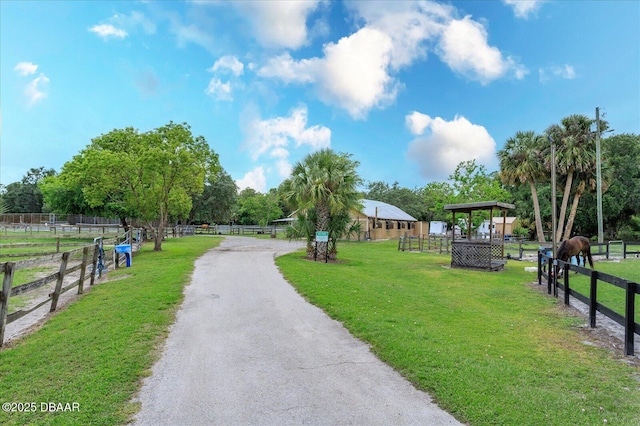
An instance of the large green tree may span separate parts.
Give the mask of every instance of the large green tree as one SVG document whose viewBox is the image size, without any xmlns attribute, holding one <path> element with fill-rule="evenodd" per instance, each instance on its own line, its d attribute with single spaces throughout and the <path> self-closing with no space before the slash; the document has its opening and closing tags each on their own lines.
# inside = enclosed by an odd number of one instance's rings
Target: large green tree
<svg viewBox="0 0 640 426">
<path fill-rule="evenodd" d="M 418 189 L 413 190 L 399 186 L 398 182 L 394 182 L 391 186 L 385 182 L 379 181 L 367 183 L 367 190 L 364 194 L 364 198 L 384 202 L 396 206 L 420 221 L 426 220 L 428 216 L 428 212 L 424 203 L 422 191 Z"/>
<path fill-rule="evenodd" d="M 636 224 L 632 217 L 640 215 L 640 135 L 632 134 L 620 134 L 604 139 L 602 144 L 603 160 L 606 172 L 607 190 L 603 196 L 603 211 L 609 234 L 616 238 L 618 233 L 626 227 L 630 229 L 636 229 Z"/>
<path fill-rule="evenodd" d="M 357 173 L 358 162 L 351 159 L 351 154 L 337 153 L 330 149 L 323 149 L 310 154 L 293 166 L 292 174 L 283 184 L 286 199 L 294 205 L 299 213 L 305 214 L 313 209 L 315 213 L 314 231 L 327 231 L 334 234 L 329 237 L 337 240 L 346 229 L 330 229 L 331 218 L 357 209 L 360 196 L 358 186 L 363 182 Z M 327 242 L 317 242 L 318 254 L 323 258 L 327 251 L 329 258 L 335 259 L 337 255 L 337 247 L 328 252 Z"/>
<path fill-rule="evenodd" d="M 239 224 L 246 225 L 259 225 L 263 227 L 267 226 L 272 221 L 282 217 L 282 212 L 279 206 L 277 193 L 275 189 L 265 194 L 258 192 L 251 188 L 246 188 L 238 195 L 236 214 L 236 220 Z"/>
<path fill-rule="evenodd" d="M 136 212 L 129 208 L 121 202 L 121 194 L 109 194 L 105 199 L 105 203 L 90 205 L 84 195 L 82 181 L 74 177 L 68 173 L 63 173 L 59 175 L 48 176 L 39 183 L 39 187 L 43 195 L 44 201 L 44 207 L 47 211 L 54 212 L 58 214 L 99 216 L 108 217 L 118 217 L 123 227 L 128 228 L 127 217 L 135 217 Z"/>
<path fill-rule="evenodd" d="M 560 176 L 560 180 L 564 185 L 563 195 L 557 222 L 556 242 L 570 237 L 574 220 L 580 199 L 586 190 L 593 186 L 595 168 L 595 138 L 592 130 L 595 120 L 584 115 L 574 114 L 562 119 L 560 124 L 555 124 L 548 127 L 546 133 L 554 141 L 556 148 L 556 171 Z M 568 204 L 572 193 L 573 199 L 568 220 L 565 226 L 565 220 Z M 600 131 L 606 130 L 608 126 L 605 121 L 600 121 Z M 550 156 L 547 156 L 547 162 L 550 167 Z"/>
<path fill-rule="evenodd" d="M 55 170 L 40 167 L 38 168 L 31 168 L 19 182 L 14 182 L 9 184 L 4 187 L 3 198 L 7 213 L 43 213 L 43 196 L 39 186 L 40 182 L 49 176 L 55 175 Z"/>
<path fill-rule="evenodd" d="M 218 171 L 220 172 L 210 175 L 206 183 L 202 194 L 193 196 L 193 206 L 189 218 L 189 223 L 228 223 L 232 218 L 237 202 L 237 187 L 230 175 L 223 170 Z"/>
<path fill-rule="evenodd" d="M 143 134 L 133 128 L 117 129 L 93 139 L 89 145 L 64 166 L 61 173 L 74 186 L 81 185 L 86 202 L 92 207 L 103 206 L 108 203 L 113 203 L 130 212 L 145 222 L 155 237 L 154 250 L 159 251 L 169 216 L 187 217 L 192 207 L 192 195 L 202 193 L 207 177 L 218 172 L 220 168 L 217 154 L 212 150 L 202 136 L 193 137 L 189 125 L 171 123 Z"/>
<path fill-rule="evenodd" d="M 487 172 L 486 167 L 478 164 L 473 160 L 460 162 L 449 178 L 453 192 L 450 203 L 467 203 L 489 201 L 497 201 L 506 202 L 510 200 L 510 194 L 502 185 L 498 172 Z M 482 221 L 489 218 L 489 214 L 482 211 L 472 216 L 473 223 L 471 224 L 473 228 L 479 226 Z M 452 214 L 448 212 L 447 219 L 452 225 L 463 225 L 462 223 L 458 224 L 452 224 Z"/>
<path fill-rule="evenodd" d="M 501 181 L 497 172 L 487 172 L 486 167 L 478 164 L 473 160 L 460 162 L 455 170 L 449 177 L 453 191 L 452 202 L 457 203 L 464 203 L 488 201 L 507 201 L 511 198 L 509 192 L 505 190 L 501 184 Z"/>
<path fill-rule="evenodd" d="M 452 186 L 449 182 L 431 182 L 422 189 L 422 196 L 424 205 L 427 212 L 426 219 L 428 221 L 443 221 L 450 220 L 450 213 L 444 210 L 444 205 L 454 203 L 454 190 Z"/>
<path fill-rule="evenodd" d="M 500 161 L 500 176 L 503 183 L 513 185 L 528 184 L 531 194 L 534 210 L 536 234 L 539 242 L 545 242 L 537 190 L 536 183 L 547 180 L 548 176 L 547 170 L 544 166 L 544 153 L 547 143 L 543 135 L 538 135 L 532 131 L 519 131 L 512 137 L 507 140 L 504 147 L 498 153 L 498 157 Z"/>
</svg>

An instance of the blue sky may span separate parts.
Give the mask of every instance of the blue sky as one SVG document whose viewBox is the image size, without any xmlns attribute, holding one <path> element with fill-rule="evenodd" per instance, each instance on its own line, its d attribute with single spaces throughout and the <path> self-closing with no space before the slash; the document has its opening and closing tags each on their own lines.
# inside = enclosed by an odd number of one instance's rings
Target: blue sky
<svg viewBox="0 0 640 426">
<path fill-rule="evenodd" d="M 325 147 L 352 154 L 365 181 L 382 181 L 412 188 L 447 179 L 459 162 L 474 159 L 491 171 L 497 168 L 496 151 L 519 130 L 541 131 L 571 114 L 594 116 L 598 106 L 616 133 L 640 133 L 640 1 L 358 1 L 354 2 L 304 1 L 184 1 L 0 1 L 0 183 L 19 181 L 29 168 L 42 166 L 60 171 L 64 163 L 89 144 L 91 139 L 114 129 L 133 127 L 144 133 L 170 122 L 188 122 L 194 135 L 202 135 L 219 155 L 221 164 L 242 188 L 251 187 L 263 193 L 287 178 L 291 165 L 312 151 Z"/>
</svg>

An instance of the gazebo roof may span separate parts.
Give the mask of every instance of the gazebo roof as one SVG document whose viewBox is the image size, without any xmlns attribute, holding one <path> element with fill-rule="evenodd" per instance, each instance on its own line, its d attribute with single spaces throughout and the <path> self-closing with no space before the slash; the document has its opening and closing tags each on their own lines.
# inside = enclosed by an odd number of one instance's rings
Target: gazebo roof
<svg viewBox="0 0 640 426">
<path fill-rule="evenodd" d="M 514 209 L 515 205 L 513 204 L 495 201 L 489 201 L 485 202 L 466 203 L 460 204 L 449 204 L 444 206 L 444 210 L 450 210 L 456 212 L 465 212 L 467 213 L 478 210 L 500 210 L 505 211 L 509 209 Z"/>
</svg>

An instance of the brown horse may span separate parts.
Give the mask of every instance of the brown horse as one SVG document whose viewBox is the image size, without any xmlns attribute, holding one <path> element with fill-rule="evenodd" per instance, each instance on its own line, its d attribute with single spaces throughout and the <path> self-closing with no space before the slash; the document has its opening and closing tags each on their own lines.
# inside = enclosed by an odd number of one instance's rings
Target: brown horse
<svg viewBox="0 0 640 426">
<path fill-rule="evenodd" d="M 572 256 L 577 256 L 579 265 L 579 255 L 582 254 L 583 259 L 583 263 L 586 267 L 586 260 L 588 259 L 591 268 L 594 269 L 590 247 L 590 243 L 588 238 L 581 236 L 577 236 L 562 242 L 557 251 L 556 258 L 567 263 Z"/>
</svg>

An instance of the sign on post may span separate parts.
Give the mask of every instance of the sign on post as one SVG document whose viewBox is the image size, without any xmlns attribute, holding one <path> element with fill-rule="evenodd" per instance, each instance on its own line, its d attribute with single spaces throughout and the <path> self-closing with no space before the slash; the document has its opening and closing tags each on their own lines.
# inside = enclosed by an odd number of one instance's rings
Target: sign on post
<svg viewBox="0 0 640 426">
<path fill-rule="evenodd" d="M 329 232 L 327 231 L 317 231 L 315 235 L 314 262 L 317 258 L 317 243 L 322 242 L 327 244 L 329 240 Z M 328 243 L 327 245 L 325 251 L 325 264 L 328 260 Z"/>
<path fill-rule="evenodd" d="M 327 231 L 317 231 L 315 235 L 315 238 L 316 242 L 328 242 L 329 232 Z"/>
</svg>

